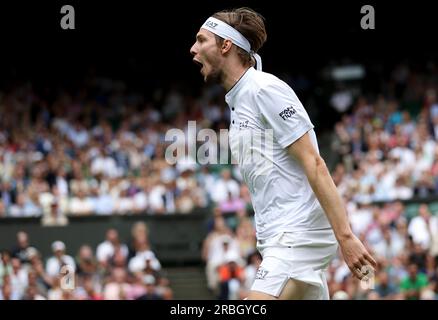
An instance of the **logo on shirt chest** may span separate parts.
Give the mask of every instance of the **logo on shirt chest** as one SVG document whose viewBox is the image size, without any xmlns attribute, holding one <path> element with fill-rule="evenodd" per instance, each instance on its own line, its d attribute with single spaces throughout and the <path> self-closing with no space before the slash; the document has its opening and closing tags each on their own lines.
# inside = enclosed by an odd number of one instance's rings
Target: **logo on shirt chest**
<svg viewBox="0 0 438 320">
<path fill-rule="evenodd" d="M 291 106 L 288 107 L 279 113 L 279 116 L 284 120 L 286 120 L 293 116 L 296 112 L 296 110 Z"/>
<path fill-rule="evenodd" d="M 248 128 L 249 120 L 244 120 L 246 121 L 241 121 L 239 124 L 239 129 L 244 129 Z"/>
</svg>

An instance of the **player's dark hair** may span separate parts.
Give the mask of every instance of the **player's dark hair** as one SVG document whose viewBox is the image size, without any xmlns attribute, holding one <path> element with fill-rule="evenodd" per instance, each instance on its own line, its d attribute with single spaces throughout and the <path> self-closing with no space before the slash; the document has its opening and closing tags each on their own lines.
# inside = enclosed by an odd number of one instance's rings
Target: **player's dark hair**
<svg viewBox="0 0 438 320">
<path fill-rule="evenodd" d="M 267 39 L 267 35 L 264 22 L 264 17 L 250 8 L 244 7 L 230 10 L 223 10 L 212 15 L 212 17 L 216 18 L 228 24 L 240 32 L 249 42 L 253 51 L 256 52 L 263 46 Z M 254 61 L 252 61 L 250 54 L 241 48 L 237 47 L 239 55 L 245 65 L 253 65 Z M 216 35 L 216 40 L 218 45 L 222 45 L 224 39 Z"/>
</svg>

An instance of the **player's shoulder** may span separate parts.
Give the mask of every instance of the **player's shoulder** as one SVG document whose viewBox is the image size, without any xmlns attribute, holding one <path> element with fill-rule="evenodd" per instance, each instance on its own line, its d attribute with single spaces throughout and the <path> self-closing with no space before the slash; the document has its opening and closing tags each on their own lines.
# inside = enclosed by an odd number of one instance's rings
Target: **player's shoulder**
<svg viewBox="0 0 438 320">
<path fill-rule="evenodd" d="M 256 70 L 255 70 L 253 78 L 255 83 L 254 88 L 256 90 L 259 92 L 263 92 L 276 91 L 278 90 L 282 91 L 286 90 L 291 90 L 292 92 L 292 89 L 289 85 L 279 78 L 273 74 L 267 72 Z"/>
</svg>

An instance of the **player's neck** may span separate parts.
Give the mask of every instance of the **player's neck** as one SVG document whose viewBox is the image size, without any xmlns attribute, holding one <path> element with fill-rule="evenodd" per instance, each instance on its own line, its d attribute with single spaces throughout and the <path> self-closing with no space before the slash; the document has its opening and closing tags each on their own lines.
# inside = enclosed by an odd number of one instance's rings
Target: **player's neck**
<svg viewBox="0 0 438 320">
<path fill-rule="evenodd" d="M 224 69 L 222 83 L 222 85 L 226 91 L 227 92 L 237 83 L 246 72 L 248 70 L 249 66 L 244 66 L 240 63 L 229 63 Z"/>
</svg>

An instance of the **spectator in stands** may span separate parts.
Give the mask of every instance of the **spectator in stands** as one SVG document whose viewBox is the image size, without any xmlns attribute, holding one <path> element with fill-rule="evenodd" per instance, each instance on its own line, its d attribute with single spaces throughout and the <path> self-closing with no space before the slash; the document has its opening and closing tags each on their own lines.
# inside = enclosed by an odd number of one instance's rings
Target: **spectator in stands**
<svg viewBox="0 0 438 320">
<path fill-rule="evenodd" d="M 47 275 L 55 279 L 59 276 L 63 266 L 68 265 L 74 273 L 76 270 L 76 265 L 74 259 L 70 256 L 65 254 L 66 247 L 63 241 L 57 241 L 53 242 L 51 248 L 52 248 L 53 256 L 48 259 L 46 263 L 46 271 Z"/>
<path fill-rule="evenodd" d="M 91 276 L 86 276 L 83 280 L 83 287 L 86 294 L 85 299 L 88 300 L 103 300 L 103 297 L 99 289 L 96 289 L 96 285 Z"/>
<path fill-rule="evenodd" d="M 127 275 L 126 271 L 122 268 L 115 268 L 112 272 L 111 279 L 105 286 L 103 290 L 104 300 L 125 300 L 127 297 L 127 293 L 130 289 L 131 285 L 127 281 Z"/>
<path fill-rule="evenodd" d="M 245 215 L 246 211 L 240 211 L 242 216 L 238 218 L 239 220 L 238 225 L 235 232 L 236 236 L 236 240 L 238 243 L 240 252 L 240 256 L 246 259 L 250 254 L 252 254 L 254 249 L 256 245 L 256 239 L 254 225 L 252 221 Z M 235 214 L 239 216 L 239 211 Z"/>
<path fill-rule="evenodd" d="M 28 287 L 33 287 L 33 290 L 35 290 L 35 296 L 42 297 L 46 299 L 48 288 L 49 290 L 49 285 L 41 280 L 36 272 L 33 268 L 28 271 L 28 277 L 27 284 L 28 282 Z"/>
<path fill-rule="evenodd" d="M 219 278 L 219 294 L 218 296 L 219 300 L 238 300 L 240 292 L 245 279 L 245 275 L 243 267 L 240 265 L 241 259 L 239 255 L 235 254 L 236 255 L 228 255 L 225 259 L 224 263 L 218 266 L 217 270 Z"/>
<path fill-rule="evenodd" d="M 237 198 L 239 195 L 239 186 L 236 180 L 232 179 L 231 172 L 228 168 L 221 171 L 221 176 L 216 182 L 214 188 L 215 192 L 213 193 L 212 198 L 216 203 L 220 203 L 226 201 L 230 192 L 232 198 Z"/>
<path fill-rule="evenodd" d="M 420 296 L 423 290 L 427 287 L 428 283 L 427 276 L 423 273 L 419 273 L 417 265 L 411 262 L 408 267 L 408 276 L 403 279 L 400 284 L 400 288 L 403 295 L 404 299 L 409 300 L 416 300 L 420 299 Z"/>
<path fill-rule="evenodd" d="M 398 236 L 397 231 L 393 231 L 388 225 L 379 230 L 382 234 L 382 237 L 375 243 L 371 245 L 371 246 L 378 257 L 381 257 L 390 260 L 399 255 L 403 251 L 404 247 L 404 242 L 399 240 Z"/>
<path fill-rule="evenodd" d="M 26 292 L 22 299 L 20 300 L 46 300 L 46 299 L 43 295 L 39 294 L 38 289 L 35 285 L 29 285 L 26 290 Z"/>
<path fill-rule="evenodd" d="M 144 289 L 145 293 L 137 297 L 136 300 L 163 300 L 163 296 L 161 295 L 157 289 L 156 284 L 156 280 L 153 275 L 147 274 L 143 276 Z"/>
<path fill-rule="evenodd" d="M 8 275 L 12 273 L 11 256 L 10 252 L 7 250 L 2 250 L 2 251 L 0 254 L 0 288 L 3 284 L 3 280 L 4 276 Z"/>
<path fill-rule="evenodd" d="M 420 244 L 425 249 L 429 249 L 431 244 L 431 234 L 433 231 L 434 235 L 437 230 L 430 229 L 436 225 L 438 217 L 432 217 L 428 207 L 426 204 L 421 204 L 418 210 L 418 216 L 416 216 L 410 221 L 408 229 L 409 234 L 413 237 L 413 242 Z"/>
<path fill-rule="evenodd" d="M 41 293 L 45 296 L 47 296 L 47 290 L 52 286 L 53 278 L 46 273 L 42 259 L 40 253 L 35 249 L 31 250 L 31 254 L 29 256 L 31 269 L 29 273 L 29 284 L 34 283 L 31 281 L 35 281 Z M 35 280 L 31 279 L 31 278 L 35 277 Z"/>
<path fill-rule="evenodd" d="M 15 257 L 19 258 L 22 263 L 29 263 L 29 258 L 28 254 L 29 254 L 28 248 L 30 247 L 29 241 L 29 237 L 27 233 L 23 231 L 19 231 L 17 234 L 17 243 L 15 247 L 11 250 L 12 256 Z"/>
<path fill-rule="evenodd" d="M 245 202 L 238 196 L 233 196 L 233 195 L 229 190 L 226 198 L 227 199 L 225 199 L 219 203 L 219 207 L 222 213 L 236 212 L 238 211 L 245 210 L 246 206 Z"/>
<path fill-rule="evenodd" d="M 16 190 L 13 189 L 10 182 L 6 180 L 2 177 L 2 180 L 0 186 L 0 193 L 3 205 L 8 209 L 13 203 L 15 203 L 16 194 Z"/>
<path fill-rule="evenodd" d="M 65 214 L 65 207 L 68 206 L 64 203 L 61 203 L 61 201 L 65 201 L 67 199 L 63 199 L 57 200 L 56 196 L 58 192 L 54 189 L 57 188 L 54 186 L 52 191 L 53 195 L 50 193 L 44 193 L 44 197 L 46 204 L 43 204 L 44 210 L 43 217 L 41 222 L 43 226 L 64 226 L 68 224 L 68 220 Z M 44 202 L 43 201 L 40 196 L 40 202 Z"/>
<path fill-rule="evenodd" d="M 10 281 L 4 279 L 8 277 L 5 277 L 3 280 L 3 285 L 0 291 L 0 301 L 3 300 L 20 300 L 19 294 L 17 292 L 13 291 Z"/>
<path fill-rule="evenodd" d="M 93 211 L 93 203 L 87 195 L 88 191 L 84 185 L 80 186 L 81 185 L 72 184 L 72 192 L 73 196 L 70 200 L 68 210 L 71 215 L 91 215 Z"/>
<path fill-rule="evenodd" d="M 216 214 L 214 218 L 214 222 L 213 229 L 204 240 L 202 248 L 202 258 L 206 264 L 206 269 L 207 285 L 210 290 L 217 290 L 217 271 L 216 273 L 217 264 L 215 256 L 221 253 L 222 246 L 221 245 L 223 237 L 226 236 L 230 237 L 232 233 L 231 229 L 227 226 L 224 219 L 220 214 Z"/>
<path fill-rule="evenodd" d="M 31 199 L 29 199 L 26 195 L 22 193 L 18 193 L 16 197 L 16 203 L 10 206 L 9 212 L 9 216 L 14 217 L 24 217 L 39 216 L 42 214 L 42 210 L 33 203 Z"/>
<path fill-rule="evenodd" d="M 425 171 L 421 173 L 421 176 L 415 184 L 414 189 L 414 195 L 418 197 L 419 198 L 426 198 L 431 196 L 435 194 L 435 185 L 432 177 L 430 173 Z"/>
<path fill-rule="evenodd" d="M 9 275 L 10 277 L 10 281 L 12 288 L 12 290 L 16 293 L 20 300 L 24 295 L 28 284 L 28 271 L 22 266 L 21 261 L 17 258 L 12 258 L 11 261 L 12 271 Z"/>
<path fill-rule="evenodd" d="M 82 245 L 79 249 L 78 255 L 76 260 L 77 264 L 77 272 L 76 272 L 79 277 L 91 277 L 95 274 L 96 274 L 98 268 L 98 264 L 97 260 L 94 255 L 93 250 L 89 245 Z"/>
<path fill-rule="evenodd" d="M 398 292 L 399 292 L 398 288 L 391 282 L 390 281 L 389 277 L 386 271 L 382 270 L 377 274 L 376 281 L 376 286 L 375 291 L 377 292 L 378 296 L 379 299 L 388 300 L 394 300 L 399 298 Z"/>
<path fill-rule="evenodd" d="M 420 243 L 416 243 L 414 242 L 412 247 L 408 256 L 408 262 L 416 264 L 417 267 L 420 273 L 426 273 L 427 253 L 427 252 L 422 246 Z"/>
<path fill-rule="evenodd" d="M 157 278 L 156 279 L 156 290 L 157 294 L 161 296 L 164 300 L 171 300 L 174 298 L 174 294 L 172 289 L 171 288 L 171 284 L 168 278 L 166 277 L 161 276 Z"/>
<path fill-rule="evenodd" d="M 141 251 L 134 257 L 129 261 L 128 270 L 134 274 L 142 272 L 147 272 L 152 273 L 156 275 L 161 269 L 161 265 L 159 261 L 151 250 L 144 250 L 146 251 Z"/>
<path fill-rule="evenodd" d="M 131 241 L 128 247 L 129 252 L 128 256 L 128 260 L 136 256 L 139 251 L 146 249 L 150 249 L 149 238 L 149 230 L 147 224 L 141 221 L 134 223 L 131 229 Z"/>
<path fill-rule="evenodd" d="M 118 231 L 115 229 L 109 229 L 106 233 L 106 240 L 98 245 L 96 251 L 96 256 L 98 261 L 102 268 L 107 268 L 109 261 L 113 256 L 118 249 L 125 258 L 128 256 L 128 248 L 125 244 L 120 242 Z"/>
</svg>

